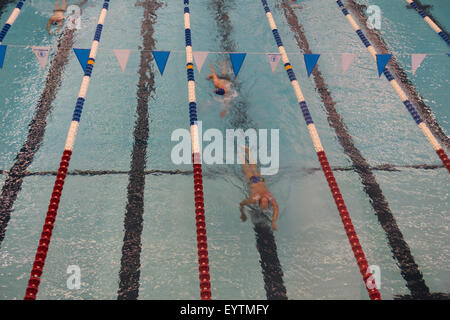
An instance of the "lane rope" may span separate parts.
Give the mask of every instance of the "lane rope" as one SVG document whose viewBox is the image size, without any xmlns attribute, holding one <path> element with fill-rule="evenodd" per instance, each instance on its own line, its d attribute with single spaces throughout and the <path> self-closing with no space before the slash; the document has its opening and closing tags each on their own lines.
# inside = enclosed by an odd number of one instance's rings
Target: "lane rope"
<svg viewBox="0 0 450 320">
<path fill-rule="evenodd" d="M 41 236 L 35 257 L 24 299 L 27 300 L 35 300 L 38 292 L 39 286 L 49 247 L 53 229 L 56 218 L 66 176 L 81 117 L 81 115 L 88 89 L 91 76 L 94 66 L 99 44 L 104 22 L 108 11 L 110 0 L 104 0 L 103 8 L 100 15 L 85 72 L 80 89 L 72 121 L 68 133 L 65 147 L 53 190 Z"/>
<path fill-rule="evenodd" d="M 386 78 L 401 99 L 406 108 L 413 118 L 418 126 L 425 136 L 449 172 L 450 174 L 450 160 L 445 152 L 431 131 L 409 99 L 387 67 L 382 71 Z M 375 49 L 371 44 L 349 12 L 347 8 L 343 4 L 341 0 L 337 0 L 336 3 L 340 7 L 342 12 L 357 34 L 376 62 L 377 60 L 377 53 Z"/>
<path fill-rule="evenodd" d="M 448 35 L 427 15 L 423 10 L 421 10 L 413 0 L 405 0 L 410 6 L 416 10 L 416 11 L 431 28 L 450 46 L 450 39 Z"/>
<path fill-rule="evenodd" d="M 192 44 L 190 24 L 190 19 L 189 0 L 184 0 L 184 19 L 185 33 L 186 55 L 186 63 L 188 86 L 188 94 L 190 121 L 190 126 L 192 149 L 192 155 L 194 175 L 195 212 L 196 216 L 196 224 L 198 255 L 200 290 L 200 296 L 202 300 L 211 300 L 211 295 L 210 272 L 209 264 L 205 216 L 204 198 L 203 191 L 203 181 L 199 137 L 199 132 L 197 124 L 197 110 L 195 86 L 194 69 L 192 50 Z"/>
<path fill-rule="evenodd" d="M 0 32 L 0 45 L 1 45 L 6 35 L 13 24 L 19 15 L 24 4 L 24 2 L 27 0 L 20 0 L 17 4 L 15 8 L 11 14 Z"/>
<path fill-rule="evenodd" d="M 332 170 L 330 166 L 306 102 L 288 57 L 269 7 L 266 0 L 261 0 L 270 26 L 280 53 L 289 79 L 297 97 L 298 102 L 307 125 L 317 155 L 326 179 L 340 215 L 349 241 L 370 298 L 373 300 L 381 300 L 381 296 L 379 292 L 373 284 L 373 277 L 368 268 L 368 263 L 351 220 L 343 198 L 341 194 Z M 372 285 L 368 285 L 370 282 Z"/>
</svg>

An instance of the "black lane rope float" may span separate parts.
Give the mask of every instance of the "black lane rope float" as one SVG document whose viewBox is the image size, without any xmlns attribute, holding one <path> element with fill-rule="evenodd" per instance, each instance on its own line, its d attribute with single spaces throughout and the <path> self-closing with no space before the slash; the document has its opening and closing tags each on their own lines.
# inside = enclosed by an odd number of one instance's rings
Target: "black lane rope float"
<svg viewBox="0 0 450 320">
<path fill-rule="evenodd" d="M 251 213 L 251 219 L 254 226 L 256 245 L 260 258 L 260 262 L 266 294 L 268 300 L 287 300 L 287 291 L 284 284 L 282 267 L 278 257 L 277 247 L 272 229 L 265 219 L 254 219 L 261 214 L 256 211 Z M 215 18 L 220 35 L 220 42 L 223 51 L 230 52 L 236 52 L 236 45 L 232 38 L 232 34 L 233 26 L 227 13 L 228 9 L 235 5 L 234 1 L 213 0 L 210 4 L 211 11 L 215 13 Z M 247 113 L 249 105 L 245 98 L 240 94 L 237 101 L 233 101 L 233 107 L 230 111 L 232 126 L 235 128 L 241 128 L 245 130 L 250 127 L 254 126 Z M 233 82 L 233 88 L 239 92 L 241 87 L 240 83 L 235 79 Z"/>
<path fill-rule="evenodd" d="M 143 39 L 143 49 L 140 53 L 139 81 L 137 95 L 137 117 L 134 130 L 134 143 L 131 156 L 131 169 L 129 173 L 129 181 L 127 191 L 127 200 L 126 211 L 124 219 L 124 236 L 122 249 L 121 266 L 119 273 L 119 279 L 118 300 L 133 300 L 137 299 L 139 295 L 141 258 L 141 237 L 143 228 L 145 173 L 149 132 L 149 111 L 148 109 L 149 99 L 155 91 L 155 86 L 154 71 L 152 65 L 153 57 L 151 51 L 155 48 L 154 29 L 154 25 L 156 22 L 156 12 L 162 5 L 159 1 L 151 0 L 145 0 L 137 3 L 144 9 L 144 17 L 141 24 L 141 35 Z"/>
<path fill-rule="evenodd" d="M 6 229 L 12 213 L 14 204 L 21 189 L 27 168 L 32 164 L 35 154 L 39 151 L 46 129 L 48 115 L 51 113 L 58 89 L 60 88 L 62 81 L 62 76 L 69 59 L 74 40 L 75 30 L 73 29 L 65 28 L 61 37 L 58 42 L 57 51 L 51 63 L 43 91 L 38 102 L 33 119 L 30 121 L 27 137 L 18 153 L 5 181 L 0 194 L 0 247 L 5 237 Z"/>
<path fill-rule="evenodd" d="M 335 107 L 335 103 L 318 67 L 318 65 L 312 72 L 315 83 L 327 113 L 328 124 L 333 128 L 340 143 L 345 153 L 350 159 L 353 165 L 352 167 L 358 174 L 364 187 L 364 190 L 370 200 L 370 203 L 385 233 L 394 258 L 396 259 L 402 275 L 413 297 L 422 298 L 429 296 L 430 292 L 416 263 L 410 249 L 399 228 L 380 186 L 377 181 L 369 164 L 360 151 L 354 144 L 352 136 L 348 133 L 343 119 L 337 111 Z M 282 7 L 284 14 L 291 29 L 294 34 L 299 48 L 308 54 L 312 53 L 302 27 L 294 11 L 286 0 L 282 0 Z"/>
<path fill-rule="evenodd" d="M 307 126 L 316 153 L 323 172 L 329 187 L 332 196 L 334 200 L 340 216 L 350 245 L 369 296 L 371 300 L 380 300 L 381 296 L 374 284 L 374 280 L 369 268 L 367 260 L 354 227 L 349 213 L 342 195 L 330 166 L 318 133 L 306 102 L 292 67 L 280 36 L 275 22 L 266 0 L 261 0 L 269 25 L 273 35 L 286 71 L 293 89 L 296 95 L 298 103 Z"/>
<path fill-rule="evenodd" d="M 52 233 L 56 218 L 65 181 L 72 153 L 73 147 L 74 146 L 84 104 L 93 70 L 101 36 L 104 22 L 109 8 L 109 0 L 104 0 L 103 7 L 101 11 L 91 48 L 83 79 L 80 88 L 75 108 L 70 126 L 68 132 L 65 145 L 58 172 L 54 185 L 43 228 L 30 275 L 24 298 L 26 300 L 35 300 L 37 295 L 51 239 Z"/>
<path fill-rule="evenodd" d="M 430 107 L 426 104 L 421 96 L 418 92 L 406 73 L 397 60 L 392 54 L 389 64 L 393 72 L 399 81 L 397 83 L 401 88 L 407 92 L 408 96 L 435 137 L 440 140 L 447 150 L 450 150 L 450 138 L 445 132 L 436 120 Z M 359 21 L 364 33 L 362 33 L 363 39 L 367 34 L 368 38 L 364 44 L 365 46 L 369 45 L 368 49 L 372 56 L 376 53 L 371 43 L 383 54 L 389 54 L 388 46 L 387 45 L 379 33 L 374 29 L 369 29 L 367 26 L 367 18 L 364 13 L 364 6 L 358 4 L 353 0 L 347 0 L 347 6 L 355 15 Z M 341 10 L 348 12 L 341 1 L 337 2 Z M 384 73 L 390 76 L 388 80 L 393 76 L 390 73 L 386 68 Z M 349 15 L 345 15 L 349 22 L 354 19 Z M 352 25 L 354 29 L 359 28 L 353 20 Z M 408 98 L 402 95 L 402 103 L 406 99 Z M 442 161 L 442 151 L 439 155 Z M 398 93 L 398 88 L 396 88 L 396 92 Z M 412 110 L 410 105 L 408 108 Z"/>
</svg>

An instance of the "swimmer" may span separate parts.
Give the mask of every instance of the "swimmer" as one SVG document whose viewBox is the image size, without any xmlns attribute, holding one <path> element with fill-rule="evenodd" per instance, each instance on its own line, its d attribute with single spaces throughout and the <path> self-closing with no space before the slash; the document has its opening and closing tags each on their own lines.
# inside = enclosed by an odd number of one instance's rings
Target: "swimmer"
<svg viewBox="0 0 450 320">
<path fill-rule="evenodd" d="M 261 176 L 251 155 L 249 148 L 245 146 L 246 154 L 243 158 L 244 163 L 242 166 L 243 171 L 250 184 L 250 198 L 243 200 L 240 204 L 241 220 L 245 222 L 247 218 L 244 212 L 244 206 L 252 204 L 258 204 L 261 209 L 265 210 L 269 208 L 269 203 L 272 204 L 273 209 L 272 228 L 277 232 L 276 220 L 278 219 L 279 211 L 278 205 L 275 199 L 269 191 L 265 184 L 264 180 Z M 249 160 L 247 163 L 247 153 Z"/>
<path fill-rule="evenodd" d="M 47 30 L 49 34 L 51 34 L 50 30 L 50 26 L 53 25 L 58 25 L 58 27 L 55 33 L 56 34 L 59 32 L 63 24 L 64 20 L 64 13 L 66 12 L 67 8 L 67 0 L 63 0 L 63 2 L 62 6 L 59 6 L 59 1 L 56 2 L 55 5 L 53 12 L 54 12 L 52 17 L 48 20 L 47 26 Z"/>
<path fill-rule="evenodd" d="M 212 79 L 215 87 L 214 93 L 218 95 L 224 96 L 226 98 L 225 101 L 228 107 L 231 86 L 231 82 L 230 78 L 227 74 L 226 67 L 226 63 L 227 62 L 223 61 L 222 66 L 222 74 L 219 78 L 216 73 L 211 63 L 210 66 L 211 74 L 207 77 L 207 81 Z M 225 109 L 221 111 L 220 116 L 222 118 L 226 115 L 227 111 L 227 107 Z"/>
</svg>

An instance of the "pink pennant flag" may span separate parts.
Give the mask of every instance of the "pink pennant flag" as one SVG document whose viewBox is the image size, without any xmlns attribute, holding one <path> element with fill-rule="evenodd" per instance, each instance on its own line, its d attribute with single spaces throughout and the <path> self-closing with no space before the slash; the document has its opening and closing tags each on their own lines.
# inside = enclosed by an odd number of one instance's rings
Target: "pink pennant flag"
<svg viewBox="0 0 450 320">
<path fill-rule="evenodd" d="M 417 69 L 418 69 L 420 65 L 427 55 L 425 54 L 413 54 L 411 55 L 412 67 L 412 73 L 414 76 Z"/>
<path fill-rule="evenodd" d="M 272 73 L 274 73 L 276 69 L 277 65 L 278 65 L 281 58 L 281 54 L 277 53 L 268 53 L 267 56 L 269 63 L 271 67 Z"/>
<path fill-rule="evenodd" d="M 34 46 L 33 45 L 32 50 L 36 56 L 42 68 L 43 69 L 47 68 L 46 67 L 50 51 L 50 47 L 42 47 Z"/>
<path fill-rule="evenodd" d="M 198 51 L 197 52 L 193 52 L 193 57 L 199 73 L 200 73 L 202 68 L 209 53 L 207 52 L 201 51 L 203 52 Z"/>
<path fill-rule="evenodd" d="M 342 56 L 342 74 L 345 74 L 348 69 L 352 63 L 356 55 L 355 54 L 347 53 L 343 53 Z"/>
<path fill-rule="evenodd" d="M 122 70 L 122 72 L 125 72 L 126 68 L 129 58 L 131 51 L 132 50 L 124 49 L 116 49 L 114 50 L 113 50 L 116 57 Z"/>
</svg>

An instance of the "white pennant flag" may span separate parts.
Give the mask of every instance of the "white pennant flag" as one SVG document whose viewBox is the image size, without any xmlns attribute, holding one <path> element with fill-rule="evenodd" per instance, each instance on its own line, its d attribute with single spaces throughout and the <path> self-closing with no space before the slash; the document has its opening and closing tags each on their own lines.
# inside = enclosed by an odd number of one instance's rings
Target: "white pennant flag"
<svg viewBox="0 0 450 320">
<path fill-rule="evenodd" d="M 193 52 L 193 57 L 199 73 L 200 73 L 203 66 L 209 53 L 207 52 L 201 51 L 203 52 L 198 51 L 197 52 Z"/>
<path fill-rule="evenodd" d="M 42 68 L 45 69 L 48 59 L 50 51 L 50 47 L 42 47 L 34 46 L 33 45 L 32 50 L 36 56 Z"/>
<path fill-rule="evenodd" d="M 126 72 L 125 71 L 128 61 L 131 51 L 132 50 L 124 49 L 115 49 L 113 50 L 116 57 L 122 70 L 122 72 Z"/>
<path fill-rule="evenodd" d="M 413 54 L 411 55 L 412 69 L 412 73 L 414 76 L 417 69 L 418 69 L 420 65 L 427 55 L 425 54 Z"/>
<path fill-rule="evenodd" d="M 341 57 L 342 59 L 342 74 L 345 74 L 348 69 L 352 63 L 356 55 L 355 54 L 347 53 L 343 53 Z"/>
<path fill-rule="evenodd" d="M 274 73 L 279 62 L 281 57 L 281 54 L 277 53 L 273 53 L 275 54 L 267 54 L 267 56 L 269 63 L 271 67 L 272 73 Z"/>
</svg>

